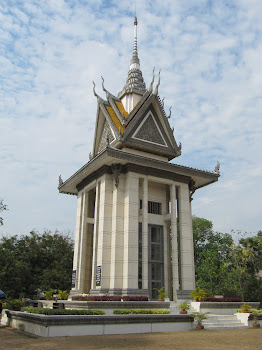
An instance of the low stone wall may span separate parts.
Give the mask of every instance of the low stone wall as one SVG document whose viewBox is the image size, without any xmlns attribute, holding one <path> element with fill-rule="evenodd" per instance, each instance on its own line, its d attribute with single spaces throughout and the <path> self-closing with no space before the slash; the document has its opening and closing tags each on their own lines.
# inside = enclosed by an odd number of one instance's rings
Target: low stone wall
<svg viewBox="0 0 262 350">
<path fill-rule="evenodd" d="M 257 309 L 258 308 L 260 303 L 258 302 L 191 302 L 191 306 L 197 311 L 205 312 L 209 312 L 213 314 L 235 314 L 237 309 L 241 309 L 240 308 L 242 304 L 247 304 L 251 305 L 253 309 Z"/>
<path fill-rule="evenodd" d="M 187 315 L 128 315 L 106 316 L 73 316 L 69 315 L 57 316 L 51 316 L 31 314 L 22 312 L 7 311 L 10 324 L 13 327 L 38 336 L 45 337 L 74 336 L 92 335 L 115 334 L 146 333 L 184 331 L 193 329 L 193 318 Z"/>
</svg>

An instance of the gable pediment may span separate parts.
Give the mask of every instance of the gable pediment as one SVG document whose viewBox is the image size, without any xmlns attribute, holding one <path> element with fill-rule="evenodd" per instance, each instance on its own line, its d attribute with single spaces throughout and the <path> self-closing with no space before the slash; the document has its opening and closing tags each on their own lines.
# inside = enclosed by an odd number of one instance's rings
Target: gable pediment
<svg viewBox="0 0 262 350">
<path fill-rule="evenodd" d="M 149 111 L 142 122 L 134 133 L 132 137 L 134 140 L 138 140 L 140 141 L 149 143 L 151 145 L 155 145 L 167 147 L 167 143 L 163 134 L 154 116 L 153 115 L 152 111 Z"/>
<path fill-rule="evenodd" d="M 173 134 L 166 116 L 162 114 L 160 108 L 156 109 L 158 105 L 154 96 L 152 96 L 130 121 L 123 136 L 123 146 L 154 154 L 167 157 L 171 159 L 179 155 L 178 149 Z"/>
</svg>

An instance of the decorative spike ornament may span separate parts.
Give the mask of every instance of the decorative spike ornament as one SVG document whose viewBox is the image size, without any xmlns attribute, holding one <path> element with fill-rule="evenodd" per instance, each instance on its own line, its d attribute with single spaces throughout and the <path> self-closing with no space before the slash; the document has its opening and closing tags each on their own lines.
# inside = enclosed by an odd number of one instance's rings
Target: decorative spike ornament
<svg viewBox="0 0 262 350">
<path fill-rule="evenodd" d="M 93 90 L 94 96 L 98 97 L 98 96 L 95 90 L 96 85 L 94 81 L 93 82 Z"/>
<path fill-rule="evenodd" d="M 152 93 L 153 89 L 154 78 L 155 74 L 154 75 L 155 70 L 155 66 L 153 69 L 153 75 L 152 80 L 147 90 L 148 92 Z"/>
<path fill-rule="evenodd" d="M 160 78 L 161 68 L 159 71 L 159 75 L 157 84 L 154 90 L 153 95 L 157 96 L 158 94 L 158 90 L 160 83 Z"/>
<path fill-rule="evenodd" d="M 169 115 L 167 117 L 169 120 L 171 117 L 171 113 L 172 105 L 169 109 Z"/>
</svg>

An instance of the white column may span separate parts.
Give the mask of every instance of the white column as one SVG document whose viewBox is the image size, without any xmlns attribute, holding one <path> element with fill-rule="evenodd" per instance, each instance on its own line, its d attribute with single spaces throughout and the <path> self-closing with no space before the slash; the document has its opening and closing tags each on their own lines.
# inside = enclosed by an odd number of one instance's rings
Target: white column
<svg viewBox="0 0 262 350">
<path fill-rule="evenodd" d="M 168 252 L 168 248 L 167 243 L 168 245 L 168 241 L 167 237 L 168 233 L 166 222 L 163 226 L 163 231 L 164 255 L 164 283 L 165 289 L 168 293 L 169 298 L 170 296 L 170 291 L 168 290 L 169 284 L 169 276 L 168 269 L 169 259 Z"/>
<path fill-rule="evenodd" d="M 100 179 L 101 183 L 100 188 L 100 194 L 99 217 L 98 237 L 97 252 L 97 266 L 101 266 L 101 286 L 95 288 L 97 289 L 109 289 L 110 281 L 110 275 L 111 253 L 111 241 L 112 219 L 112 186 L 113 182 L 112 175 L 108 174 L 104 174 Z"/>
<path fill-rule="evenodd" d="M 142 210 L 142 289 L 147 289 L 149 288 L 148 283 L 148 179 L 144 177 L 143 182 L 143 189 Z"/>
<path fill-rule="evenodd" d="M 178 252 L 177 231 L 177 223 L 176 202 L 176 187 L 173 183 L 170 187 L 171 210 L 171 225 L 172 247 L 172 264 L 173 286 L 173 300 L 176 300 L 176 292 L 179 288 L 179 279 L 178 258 Z"/>
<path fill-rule="evenodd" d="M 110 289 L 116 289 L 114 288 L 122 289 L 123 277 L 123 256 L 124 234 L 124 199 L 125 195 L 124 180 L 125 175 L 119 175 L 119 179 L 118 188 L 113 183 L 113 189 L 112 212 L 112 225 L 111 248 L 111 257 L 110 280 Z"/>
<path fill-rule="evenodd" d="M 95 289 L 96 287 L 96 275 L 97 259 L 98 239 L 99 218 L 100 200 L 100 182 L 97 182 L 96 186 L 96 190 L 95 209 L 94 228 L 93 248 L 93 252 L 92 269 L 92 276 L 91 289 Z"/>
<path fill-rule="evenodd" d="M 123 289 L 138 289 L 138 232 L 139 192 L 139 180 L 137 175 L 130 172 L 126 174 L 125 199 L 124 229 L 124 247 L 123 270 Z"/>
<path fill-rule="evenodd" d="M 181 268 L 181 278 L 182 290 L 191 290 L 195 289 L 195 279 L 194 258 L 193 235 L 192 226 L 192 222 L 191 207 L 189 198 L 189 189 L 187 184 L 181 184 L 180 187 L 179 213 L 180 225 L 180 246 Z"/>
<path fill-rule="evenodd" d="M 74 255 L 73 262 L 73 271 L 76 271 L 75 282 L 75 287 L 72 288 L 72 291 L 78 291 L 79 287 L 79 257 L 81 238 L 81 229 L 82 213 L 83 193 L 82 191 L 78 193 L 77 204 L 76 226 L 75 233 Z"/>
<path fill-rule="evenodd" d="M 78 276 L 79 280 L 78 281 L 78 285 L 79 293 L 83 293 L 85 292 L 84 288 L 85 284 L 85 279 L 86 259 L 87 237 L 87 211 L 88 195 L 86 191 L 83 192 L 82 207 L 82 213 L 80 223 L 80 231 L 81 235 L 79 249 L 79 257 Z"/>
</svg>

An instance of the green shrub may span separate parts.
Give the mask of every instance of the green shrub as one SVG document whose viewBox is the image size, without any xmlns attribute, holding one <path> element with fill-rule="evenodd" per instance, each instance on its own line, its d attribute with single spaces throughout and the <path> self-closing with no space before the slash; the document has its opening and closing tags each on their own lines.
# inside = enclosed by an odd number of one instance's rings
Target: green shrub
<svg viewBox="0 0 262 350">
<path fill-rule="evenodd" d="M 61 300 L 67 300 L 68 299 L 68 295 L 67 291 L 65 291 L 59 290 L 58 299 Z"/>
<path fill-rule="evenodd" d="M 148 309 L 125 309 L 123 310 L 115 310 L 114 309 L 113 314 L 117 315 L 132 314 L 170 314 L 170 311 L 166 310 L 162 310 Z"/>
<path fill-rule="evenodd" d="M 49 290 L 44 292 L 44 296 L 46 300 L 52 300 L 53 298 L 53 289 L 51 289 Z"/>
<path fill-rule="evenodd" d="M 204 301 L 206 299 L 207 295 L 207 293 L 203 290 L 197 287 L 195 290 L 190 293 L 190 296 L 193 297 L 194 300 L 199 301 Z"/>
<path fill-rule="evenodd" d="M 191 306 L 185 301 L 185 302 L 179 304 L 179 309 L 182 311 L 186 311 L 190 310 Z"/>
<path fill-rule="evenodd" d="M 252 306 L 248 304 L 242 304 L 240 307 L 242 312 L 251 312 Z"/>
<path fill-rule="evenodd" d="M 8 300 L 6 303 L 6 308 L 10 310 L 20 310 L 21 308 L 24 304 L 21 300 L 17 299 L 12 299 L 14 300 Z"/>
<path fill-rule="evenodd" d="M 154 290 L 157 290 L 158 294 L 158 299 L 159 299 L 161 300 L 166 298 L 166 296 L 165 287 L 161 287 L 160 289 L 154 288 Z"/>
<path fill-rule="evenodd" d="M 25 309 L 25 312 L 37 314 L 50 315 L 105 315 L 105 312 L 100 310 L 76 310 L 56 309 L 38 308 L 34 307 L 29 307 Z"/>
</svg>

